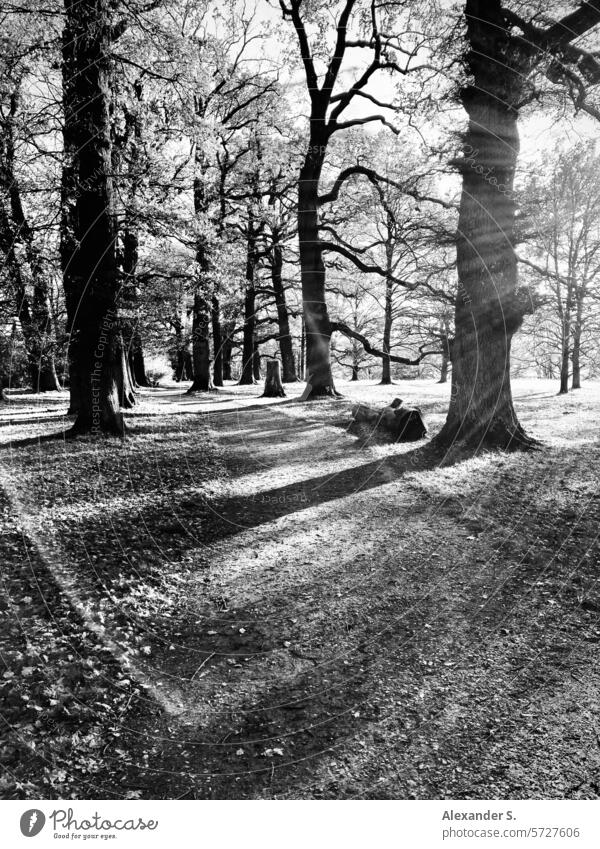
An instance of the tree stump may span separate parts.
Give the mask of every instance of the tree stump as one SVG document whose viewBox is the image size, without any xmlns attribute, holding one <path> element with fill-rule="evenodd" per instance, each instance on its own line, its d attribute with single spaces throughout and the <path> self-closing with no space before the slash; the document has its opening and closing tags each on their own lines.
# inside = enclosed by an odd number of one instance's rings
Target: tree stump
<svg viewBox="0 0 600 849">
<path fill-rule="evenodd" d="M 271 360 L 267 362 L 264 390 L 262 397 L 286 397 L 281 378 L 281 365 L 279 360 Z"/>
<path fill-rule="evenodd" d="M 402 399 L 396 398 L 390 405 L 382 409 L 376 409 L 363 404 L 356 405 L 352 410 L 353 419 L 356 424 L 364 424 L 377 431 L 382 431 L 395 441 L 417 441 L 427 436 L 427 428 L 421 412 L 418 408 L 404 406 Z"/>
</svg>

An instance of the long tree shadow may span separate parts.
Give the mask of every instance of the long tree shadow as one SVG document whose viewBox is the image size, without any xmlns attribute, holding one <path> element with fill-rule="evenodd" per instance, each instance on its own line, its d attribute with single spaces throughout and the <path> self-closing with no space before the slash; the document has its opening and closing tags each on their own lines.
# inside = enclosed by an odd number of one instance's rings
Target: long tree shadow
<svg viewBox="0 0 600 849">
<path fill-rule="evenodd" d="M 199 414 L 205 415 L 222 416 L 220 415 L 228 416 L 263 410 L 270 412 L 274 408 L 296 406 L 302 406 L 306 408 L 306 405 L 301 401 L 300 396 L 296 398 L 289 398 L 284 400 L 276 399 L 262 403 L 256 403 L 233 408 L 221 409 L 213 409 L 197 410 Z"/>
<path fill-rule="evenodd" d="M 113 510 L 104 505 L 100 516 L 93 511 L 68 518 L 69 529 L 76 529 L 79 538 L 103 538 L 106 551 L 114 547 L 116 556 L 121 548 L 121 539 L 128 540 L 131 527 L 137 528 L 142 537 L 139 541 L 147 551 L 154 549 L 156 553 L 171 552 L 170 558 L 180 556 L 191 548 L 209 545 L 219 540 L 298 512 L 400 480 L 404 474 L 431 469 L 445 461 L 441 455 L 426 444 L 403 455 L 369 462 L 250 494 L 208 498 L 202 495 L 173 495 L 170 499 L 158 498 L 156 503 L 138 505 L 134 496 L 128 503 L 117 499 Z M 230 464 L 233 479 L 239 472 L 240 456 L 225 458 Z M 58 440 L 58 434 L 40 438 L 44 441 Z M 182 470 L 183 482 L 188 490 L 191 483 Z M 177 463 L 179 458 L 167 456 L 171 463 Z M 27 442 L 36 445 L 40 440 L 33 438 Z"/>
<path fill-rule="evenodd" d="M 400 767 L 396 784 L 378 790 L 351 777 L 346 791 L 369 798 L 390 798 L 411 790 L 406 781 L 413 763 L 424 758 L 418 735 L 390 737 L 378 708 L 379 699 L 397 687 L 396 711 L 416 729 L 420 724 L 439 747 L 425 756 L 432 769 L 419 777 L 418 798 L 435 798 L 452 792 L 462 798 L 485 796 L 499 781 L 508 796 L 525 792 L 513 770 L 516 764 L 535 774 L 540 788 L 554 758 L 569 756 L 568 742 L 563 749 L 534 746 L 522 749 L 514 743 L 515 734 L 528 735 L 528 722 L 520 718 L 522 710 L 533 711 L 542 718 L 555 698 L 572 699 L 575 690 L 565 652 L 570 648 L 564 636 L 565 617 L 559 615 L 540 633 L 526 608 L 520 609 L 515 603 L 527 588 L 527 576 L 522 575 L 511 584 L 502 634 L 481 621 L 476 632 L 456 628 L 447 598 L 441 608 L 439 592 L 423 598 L 425 609 L 400 595 L 387 607 L 381 601 L 386 593 L 375 591 L 366 597 L 375 600 L 353 634 L 354 650 L 337 658 L 335 634 L 321 634 L 320 648 L 330 647 L 312 667 L 307 661 L 274 669 L 262 682 L 251 678 L 257 689 L 233 709 L 215 709 L 211 724 L 197 723 L 186 742 L 213 771 L 212 795 L 224 799 L 242 791 L 249 796 L 315 790 L 327 797 L 344 796 L 335 778 L 321 772 L 321 788 L 316 787 L 313 778 L 337 751 L 343 764 L 355 758 L 363 776 L 367 765 L 355 739 L 385 734 L 386 747 Z M 209 662 L 202 665 L 221 676 L 228 656 L 281 652 L 280 617 L 271 617 L 272 594 L 247 608 L 236 610 L 209 625 L 207 643 L 200 648 Z M 468 595 L 479 595 L 476 575 L 468 568 L 456 575 L 460 586 L 458 620 L 470 610 Z M 575 735 L 586 735 L 586 701 L 580 709 L 557 716 L 557 720 L 575 726 Z M 428 570 L 410 578 L 429 590 L 436 583 Z M 421 685 L 436 699 L 433 712 L 416 694 Z M 591 658 L 574 656 L 576 671 L 585 673 Z M 434 678 L 421 658 L 436 657 L 439 663 Z M 377 746 L 364 754 L 373 761 L 367 768 L 377 774 Z M 571 639 L 577 639 L 581 621 L 570 622 Z M 576 755 L 562 773 L 578 771 Z M 287 609 L 297 611 L 290 586 Z M 561 565 L 554 564 L 555 580 L 561 581 Z M 458 710 L 463 719 L 458 725 L 452 720 Z M 514 642 L 506 638 L 508 632 L 520 635 Z M 246 632 L 240 637 L 237 625 L 244 623 Z M 274 746 L 281 755 L 264 755 Z M 241 663 L 240 680 L 247 675 Z M 498 681 L 505 682 L 498 696 Z M 460 686 L 451 687 L 455 675 Z M 597 656 L 597 637 L 592 649 Z M 308 594 L 319 599 L 318 590 Z M 462 776 L 454 774 L 458 764 Z"/>
<path fill-rule="evenodd" d="M 73 443 L 77 437 L 70 435 L 70 429 L 73 423 L 69 423 L 69 427 L 49 434 L 42 434 L 25 438 L 12 440 L 8 439 L 4 442 L 0 444 L 0 448 L 8 449 L 22 448 L 33 445 L 62 442 L 67 443 Z M 117 438 L 122 439 L 119 437 L 110 437 Z M 28 420 L 27 424 L 31 423 Z"/>
<path fill-rule="evenodd" d="M 331 501 L 361 492 L 365 492 L 400 479 L 406 473 L 428 470 L 439 465 L 442 457 L 427 445 L 403 455 L 376 460 L 346 469 L 334 471 L 248 496 L 236 496 L 214 501 L 210 509 L 224 521 L 221 527 L 224 536 L 287 516 L 305 508 L 318 506 Z M 187 511 L 193 511 L 195 505 L 188 500 L 181 505 Z"/>
</svg>

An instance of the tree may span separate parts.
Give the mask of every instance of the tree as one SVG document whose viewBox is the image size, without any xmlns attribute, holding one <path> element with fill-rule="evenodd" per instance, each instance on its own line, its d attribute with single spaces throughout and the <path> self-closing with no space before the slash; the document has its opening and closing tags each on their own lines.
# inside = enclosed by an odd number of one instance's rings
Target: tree
<svg viewBox="0 0 600 849">
<path fill-rule="evenodd" d="M 273 293 L 277 313 L 278 331 L 278 342 L 280 349 L 282 365 L 283 383 L 289 383 L 298 381 L 290 323 L 290 313 L 287 302 L 286 289 L 283 278 L 284 258 L 284 243 L 295 231 L 290 224 L 291 214 L 288 194 L 290 187 L 282 168 L 272 175 L 268 198 L 269 212 L 268 219 L 270 238 L 267 253 L 267 260 L 270 264 Z"/>
<path fill-rule="evenodd" d="M 455 336 L 452 348 L 452 394 L 447 420 L 436 441 L 443 446 L 458 440 L 471 444 L 505 448 L 526 447 L 531 444 L 519 422 L 514 409 L 510 381 L 510 356 L 512 339 L 530 306 L 527 298 L 519 290 L 515 249 L 515 210 L 514 178 L 519 148 L 518 116 L 523 104 L 534 96 L 529 80 L 532 71 L 548 57 L 568 50 L 572 41 L 600 21 L 600 6 L 589 3 L 544 29 L 530 28 L 524 21 L 505 9 L 500 0 L 466 0 L 467 49 L 465 63 L 469 78 L 459 93 L 469 120 L 462 157 L 457 163 L 462 176 L 462 192 L 457 240 L 457 266 L 459 286 L 455 312 Z M 514 32 L 520 26 L 526 38 Z"/>
<path fill-rule="evenodd" d="M 340 315 L 340 322 L 350 327 L 350 329 L 358 334 L 370 337 L 376 329 L 377 319 L 373 309 L 374 303 L 368 285 L 364 285 L 362 280 L 357 280 L 348 274 L 347 269 L 342 267 L 339 273 L 340 280 L 337 286 L 329 289 L 331 294 L 335 293 L 336 297 L 332 304 L 332 312 Z M 371 360 L 359 339 L 343 336 L 333 338 L 332 345 L 332 356 L 337 364 L 350 369 L 350 379 L 357 382 L 360 378 L 360 373 Z"/>
<path fill-rule="evenodd" d="M 414 143 L 393 140 L 382 131 L 370 138 L 345 139 L 336 151 L 341 165 L 350 162 L 339 174 L 330 191 L 323 196 L 333 202 L 322 214 L 320 231 L 329 235 L 329 241 L 322 241 L 323 250 L 333 255 L 328 266 L 349 277 L 354 266 L 353 285 L 362 290 L 365 313 L 369 320 L 360 328 L 356 320 L 348 322 L 353 330 L 371 338 L 382 334 L 382 353 L 369 341 L 369 355 L 381 356 L 383 383 L 392 382 L 392 364 L 415 368 L 428 356 L 442 353 L 442 347 L 433 344 L 440 339 L 437 323 L 435 333 L 425 318 L 436 315 L 454 301 L 446 278 L 452 279 L 453 262 L 450 258 L 450 248 L 454 246 L 455 208 L 453 201 L 433 196 L 432 192 L 441 194 L 437 171 L 427 144 L 420 151 Z M 367 350 L 357 337 L 350 337 L 353 361 L 358 367 Z M 392 352 L 399 348 L 419 347 L 421 354 L 414 357 L 398 356 Z M 344 334 L 343 323 L 333 322 Z M 365 159 L 376 167 L 360 165 Z M 340 349 L 340 343 L 333 341 L 334 351 Z M 342 291 L 349 288 L 343 282 L 338 286 Z M 350 176 L 363 177 L 367 180 L 352 180 Z M 328 292 L 338 291 L 328 284 Z"/>
<path fill-rule="evenodd" d="M 547 168 L 538 176 L 528 181 L 523 192 L 523 207 L 526 231 L 530 233 L 524 246 L 521 260 L 543 283 L 545 297 L 546 315 L 550 315 L 557 326 L 556 340 L 560 353 L 560 394 L 567 394 L 572 364 L 572 389 L 581 388 L 582 343 L 594 314 L 588 307 L 590 297 L 598 294 L 595 282 L 600 270 L 600 160 L 595 142 L 577 144 L 567 152 L 559 149 L 553 158 L 554 163 L 549 173 Z"/>
<path fill-rule="evenodd" d="M 14 40 L 10 47 L 2 56 L 2 69 L 3 85 L 0 97 L 0 247 L 10 279 L 15 312 L 21 326 L 28 362 L 30 380 L 34 393 L 61 389 L 57 375 L 55 361 L 57 342 L 50 302 L 51 277 L 24 201 L 17 159 L 17 148 L 35 139 L 36 131 L 49 132 L 48 120 L 36 116 L 35 121 L 22 113 L 22 98 L 23 78 L 28 74 L 27 62 L 40 61 L 44 50 L 44 39 L 34 33 L 30 44 L 22 43 L 18 29 L 9 27 Z"/>
<path fill-rule="evenodd" d="M 374 0 L 365 7 L 359 0 L 347 0 L 337 8 L 334 42 L 326 56 L 321 45 L 313 49 L 309 40 L 310 10 L 303 7 L 302 0 L 280 1 L 284 19 L 291 21 L 296 32 L 310 103 L 308 145 L 299 176 L 298 195 L 298 225 L 306 346 L 307 389 L 303 398 L 309 400 L 325 396 L 337 397 L 331 369 L 330 350 L 332 328 L 326 301 L 326 275 L 320 229 L 320 206 L 337 196 L 339 183 L 333 196 L 320 196 L 320 185 L 330 141 L 335 133 L 374 122 L 378 122 L 392 128 L 384 114 L 391 105 L 382 102 L 365 90 L 376 73 L 382 71 L 395 71 L 404 75 L 419 70 L 420 66 L 412 61 L 420 50 L 405 50 L 400 43 L 400 36 L 387 34 L 380 29 L 379 16 L 385 13 Z M 367 50 L 371 58 L 364 71 L 346 90 L 335 91 L 346 52 L 352 48 Z M 383 113 L 342 120 L 342 115 L 357 98 L 365 99 L 383 109 Z M 321 44 L 327 31 L 330 9 L 326 10 L 328 16 L 319 18 L 318 7 L 316 15 Z M 389 32 L 393 32 L 398 23 L 389 11 L 385 20 Z M 402 67 L 393 57 L 396 51 L 409 57 Z M 341 183 L 355 173 L 363 173 L 365 169 L 348 168 Z M 315 59 L 325 64 L 325 73 L 320 80 Z M 352 24 L 362 31 L 354 38 L 351 33 Z M 369 24 L 361 26 L 366 17 Z"/>
<path fill-rule="evenodd" d="M 258 252 L 257 241 L 261 225 L 256 216 L 257 206 L 256 199 L 248 202 L 246 229 L 247 248 L 246 261 L 246 280 L 244 302 L 243 327 L 242 362 L 239 385 L 251 385 L 257 382 L 255 371 L 256 333 L 256 270 L 258 262 Z"/>
<path fill-rule="evenodd" d="M 193 381 L 187 393 L 194 393 L 198 391 L 212 391 L 214 387 L 212 371 L 212 361 L 210 344 L 211 296 L 208 290 L 210 285 L 209 274 L 211 266 L 209 256 L 210 250 L 206 231 L 209 227 L 207 219 L 208 205 L 205 188 L 205 173 L 208 165 L 199 144 L 197 141 L 195 157 L 198 170 L 194 177 L 194 208 L 200 229 L 197 239 L 196 257 L 197 269 L 197 278 L 194 289 L 193 298 L 192 345 Z"/>
<path fill-rule="evenodd" d="M 65 0 L 65 19 L 63 37 L 63 81 L 65 164 L 64 168 L 62 237 L 63 275 L 70 334 L 71 379 L 75 388 L 76 418 L 72 430 L 73 434 L 124 434 L 124 424 L 120 408 L 123 374 L 123 351 L 118 332 L 118 300 L 119 286 L 116 247 L 117 236 L 112 172 L 110 111 L 112 70 L 111 63 L 113 28 L 110 0 Z"/>
<path fill-rule="evenodd" d="M 139 294 L 137 276 L 139 257 L 139 233 L 140 227 L 138 206 L 148 165 L 143 134 L 143 83 L 137 78 L 126 95 L 122 94 L 120 103 L 123 116 L 123 132 L 115 135 L 113 162 L 115 174 L 123 174 L 124 186 L 120 187 L 123 198 L 120 232 L 120 248 L 118 255 L 122 278 L 122 301 L 130 315 L 122 321 L 122 326 L 129 376 L 134 387 L 146 387 L 150 385 L 146 374 L 143 343 L 140 327 Z M 118 110 L 118 104 L 114 105 L 114 112 Z"/>
</svg>

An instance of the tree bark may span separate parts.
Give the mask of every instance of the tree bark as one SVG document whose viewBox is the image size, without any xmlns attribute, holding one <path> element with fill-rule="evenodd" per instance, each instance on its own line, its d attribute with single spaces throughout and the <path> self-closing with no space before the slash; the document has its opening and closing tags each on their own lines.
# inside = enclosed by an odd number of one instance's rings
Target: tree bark
<svg viewBox="0 0 600 849">
<path fill-rule="evenodd" d="M 210 351 L 210 310 L 208 302 L 202 292 L 197 291 L 194 297 L 192 332 L 193 383 L 188 390 L 188 394 L 200 391 L 213 391 L 214 387 L 212 375 L 212 363 Z"/>
<path fill-rule="evenodd" d="M 514 58 L 515 51 L 499 0 L 467 0 L 467 31 L 470 48 L 466 62 L 474 81 L 462 89 L 462 101 L 469 117 L 464 156 L 461 165 L 463 185 L 457 239 L 457 261 L 459 285 L 455 309 L 455 338 L 452 348 L 452 391 L 447 420 L 436 441 L 444 446 L 458 440 L 474 446 L 513 448 L 530 444 L 518 420 L 513 405 L 510 378 L 510 357 L 512 337 L 522 322 L 523 309 L 517 296 L 517 265 L 514 244 L 515 203 L 513 185 L 519 147 L 518 104 L 522 94 L 522 63 Z"/>
<path fill-rule="evenodd" d="M 136 384 L 140 387 L 146 388 L 150 386 L 150 382 L 146 373 L 145 359 L 143 345 L 139 331 L 136 328 L 132 336 L 129 352 L 129 363 L 132 376 Z"/>
<path fill-rule="evenodd" d="M 253 374 L 254 382 L 257 383 L 261 380 L 261 360 L 260 355 L 259 344 L 255 336 L 253 343 Z"/>
<path fill-rule="evenodd" d="M 383 339 L 382 348 L 386 355 L 383 359 L 382 364 L 382 370 L 381 385 L 389 385 L 392 383 L 391 372 L 391 364 L 389 356 L 391 349 L 392 311 L 392 297 L 393 285 L 391 280 L 387 277 L 386 285 L 385 309 Z"/>
<path fill-rule="evenodd" d="M 68 224 L 73 230 L 62 238 L 63 276 L 71 335 L 70 354 L 74 362 L 73 376 L 77 384 L 77 416 L 71 434 L 124 434 L 124 425 L 119 403 L 119 384 L 122 374 L 122 347 L 119 340 L 117 306 L 118 288 L 115 217 L 111 154 L 111 132 L 109 111 L 111 96 L 111 41 L 112 25 L 109 0 L 65 0 L 65 21 L 63 35 L 63 91 L 66 174 L 63 174 L 63 198 L 69 206 Z M 67 200 L 64 195 L 67 184 L 73 193 Z M 66 243 L 71 247 L 70 255 L 64 258 Z"/>
<path fill-rule="evenodd" d="M 129 314 L 121 321 L 121 328 L 129 375 L 124 375 L 125 380 L 129 379 L 133 389 L 140 387 L 148 387 L 149 383 L 145 371 L 142 341 L 138 326 L 139 314 L 138 295 L 136 281 L 136 274 L 138 259 L 138 236 L 134 228 L 129 223 L 123 231 L 121 239 L 122 243 L 121 264 L 123 279 L 121 290 L 121 298 L 124 306 Z"/>
<path fill-rule="evenodd" d="M 208 282 L 207 278 L 210 267 L 208 248 L 206 237 L 203 233 L 198 239 L 196 254 L 196 260 L 199 272 L 194 296 L 192 335 L 193 382 L 187 394 L 203 391 L 215 391 L 212 373 L 212 360 L 210 348 L 211 309 L 209 301 L 209 296 L 206 292 Z M 206 164 L 199 147 L 196 156 L 196 163 L 200 168 L 201 173 L 194 178 L 194 210 L 197 215 L 206 215 L 207 205 L 204 183 L 204 174 L 206 170 Z"/>
<path fill-rule="evenodd" d="M 134 389 L 133 382 L 125 347 L 122 337 L 118 340 L 121 353 L 121 363 L 118 378 L 118 389 L 120 406 L 126 409 L 132 408 L 136 403 L 135 393 Z"/>
<path fill-rule="evenodd" d="M 299 176 L 298 231 L 305 331 L 307 386 L 302 400 L 310 400 L 322 397 L 339 397 L 334 385 L 330 357 L 331 335 L 330 323 L 325 295 L 325 268 L 320 240 L 318 203 L 319 185 L 328 138 L 324 129 L 325 115 L 321 115 L 314 105 L 308 151 Z"/>
<path fill-rule="evenodd" d="M 382 370 L 381 385 L 388 385 L 392 384 L 391 372 L 391 362 L 389 356 L 391 350 L 391 336 L 393 321 L 393 282 L 392 278 L 393 264 L 393 246 L 392 235 L 394 231 L 394 221 L 392 215 L 388 208 L 387 215 L 386 264 L 386 270 L 387 274 L 386 278 L 384 320 L 383 342 L 382 347 L 384 352 L 387 356 L 383 358 L 382 365 Z"/>
<path fill-rule="evenodd" d="M 566 298 L 563 304 L 561 300 L 560 288 L 557 287 L 557 293 L 559 312 L 559 316 L 561 324 L 561 359 L 559 395 L 568 394 L 569 388 L 569 367 L 571 352 L 572 313 L 573 303 L 573 280 L 569 278 L 567 286 Z"/>
<path fill-rule="evenodd" d="M 305 339 L 305 327 L 304 316 L 302 316 L 301 329 L 300 356 L 300 379 L 303 381 L 305 378 L 305 346 L 306 348 Z"/>
<path fill-rule="evenodd" d="M 233 344 L 232 334 L 234 333 L 235 325 L 233 322 L 227 322 L 224 326 L 224 334 L 222 346 L 223 380 L 232 381 L 232 366 Z"/>
<path fill-rule="evenodd" d="M 193 370 L 191 356 L 187 344 L 184 340 L 183 325 L 182 319 L 180 313 L 176 312 L 171 319 L 171 323 L 174 333 L 174 345 L 171 351 L 171 363 L 173 370 L 173 377 L 176 382 L 191 380 L 193 377 Z"/>
<path fill-rule="evenodd" d="M 581 343 L 583 327 L 584 313 L 584 300 L 585 296 L 584 292 L 579 289 L 576 293 L 576 311 L 573 332 L 572 371 L 572 390 L 581 389 Z"/>
<path fill-rule="evenodd" d="M 139 328 L 139 304 L 138 287 L 136 278 L 139 256 L 139 242 L 137 214 L 137 199 L 142 183 L 142 175 L 147 163 L 144 153 L 141 112 L 142 85 L 139 79 L 133 86 L 133 91 L 139 107 L 131 111 L 123 104 L 123 110 L 126 128 L 122 136 L 115 135 L 116 139 L 113 150 L 114 173 L 119 174 L 125 170 L 123 151 L 128 150 L 126 172 L 128 188 L 124 211 L 124 222 L 121 237 L 122 246 L 121 261 L 123 275 L 122 296 L 125 305 L 132 314 L 122 324 L 130 382 L 134 388 L 150 386 L 146 375 L 142 340 Z"/>
<path fill-rule="evenodd" d="M 273 244 L 272 249 L 272 282 L 278 318 L 279 333 L 278 338 L 281 356 L 283 372 L 283 383 L 290 383 L 298 380 L 290 330 L 290 325 L 282 276 L 283 260 L 280 230 L 276 227 L 272 227 Z"/>
<path fill-rule="evenodd" d="M 68 13 L 63 23 L 62 47 L 63 107 L 64 116 L 62 133 L 63 137 L 63 158 L 61 175 L 60 204 L 59 249 L 67 318 L 66 329 L 68 336 L 68 364 L 70 403 L 67 415 L 76 415 L 80 407 L 80 400 L 78 370 L 75 360 L 74 329 L 73 324 L 77 309 L 77 282 L 72 273 L 71 261 L 78 248 L 75 234 L 76 224 L 77 174 L 77 160 L 80 131 L 77 120 L 77 91 L 75 85 L 75 76 L 79 71 L 79 62 L 76 56 L 75 33 L 76 28 Z"/>
<path fill-rule="evenodd" d="M 568 394 L 569 388 L 569 373 L 570 351 L 570 320 L 565 316 L 563 319 L 561 330 L 561 359 L 560 378 L 559 395 Z"/>
<path fill-rule="evenodd" d="M 444 351 L 442 355 L 442 361 L 440 377 L 438 383 L 443 384 L 447 383 L 449 367 L 449 357 L 447 351 Z"/>
<path fill-rule="evenodd" d="M 173 368 L 173 377 L 176 382 L 180 382 L 187 379 L 184 356 L 184 350 L 180 348 L 176 350 L 175 357 L 175 364 Z"/>
<path fill-rule="evenodd" d="M 246 270 L 246 286 L 244 304 L 244 317 L 242 359 L 242 368 L 239 385 L 253 385 L 256 381 L 254 363 L 255 347 L 256 313 L 255 271 L 256 263 L 256 237 L 253 210 L 250 206 L 248 217 L 247 251 Z"/>
<path fill-rule="evenodd" d="M 451 360 L 451 355 L 452 341 L 450 337 L 450 328 L 448 318 L 444 318 L 440 330 L 440 340 L 442 351 L 442 359 L 439 384 L 445 384 L 447 382 Z"/>
<path fill-rule="evenodd" d="M 186 348 L 183 353 L 183 362 L 184 366 L 183 371 L 184 377 L 181 379 L 186 380 L 193 380 L 194 375 L 193 368 L 193 358 L 191 352 Z"/>
<path fill-rule="evenodd" d="M 281 365 L 279 360 L 269 360 L 267 363 L 266 376 L 263 397 L 285 397 L 285 393 L 281 376 Z"/>
<path fill-rule="evenodd" d="M 222 387 L 224 378 L 223 375 L 223 337 L 221 323 L 220 306 L 219 299 L 213 294 L 211 306 L 212 329 L 214 357 L 213 374 L 213 381 L 215 386 Z"/>
</svg>

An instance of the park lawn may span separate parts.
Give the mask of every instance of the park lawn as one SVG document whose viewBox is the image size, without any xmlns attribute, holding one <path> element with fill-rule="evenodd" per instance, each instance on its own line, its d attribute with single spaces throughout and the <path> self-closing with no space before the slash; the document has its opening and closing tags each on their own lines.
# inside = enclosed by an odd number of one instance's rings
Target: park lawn
<svg viewBox="0 0 600 849">
<path fill-rule="evenodd" d="M 2 605 L 3 796 L 10 798 L 597 798 L 600 794 L 599 682 L 600 600 L 598 576 L 600 384 L 590 383 L 571 396 L 557 397 L 554 382 L 515 379 L 514 394 L 521 422 L 543 445 L 532 453 L 433 454 L 424 443 L 390 446 L 349 431 L 352 402 L 383 404 L 398 396 L 421 407 L 433 434 L 443 423 L 450 387 L 417 380 L 386 388 L 363 382 L 339 384 L 344 400 L 295 404 L 302 387 L 289 387 L 290 400 L 259 399 L 260 387 L 230 387 L 208 396 L 186 396 L 175 386 L 141 392 L 141 403 L 127 414 L 128 439 L 62 441 L 66 397 L 14 394 L 0 412 L 3 532 L 0 538 L 5 599 Z"/>
</svg>

